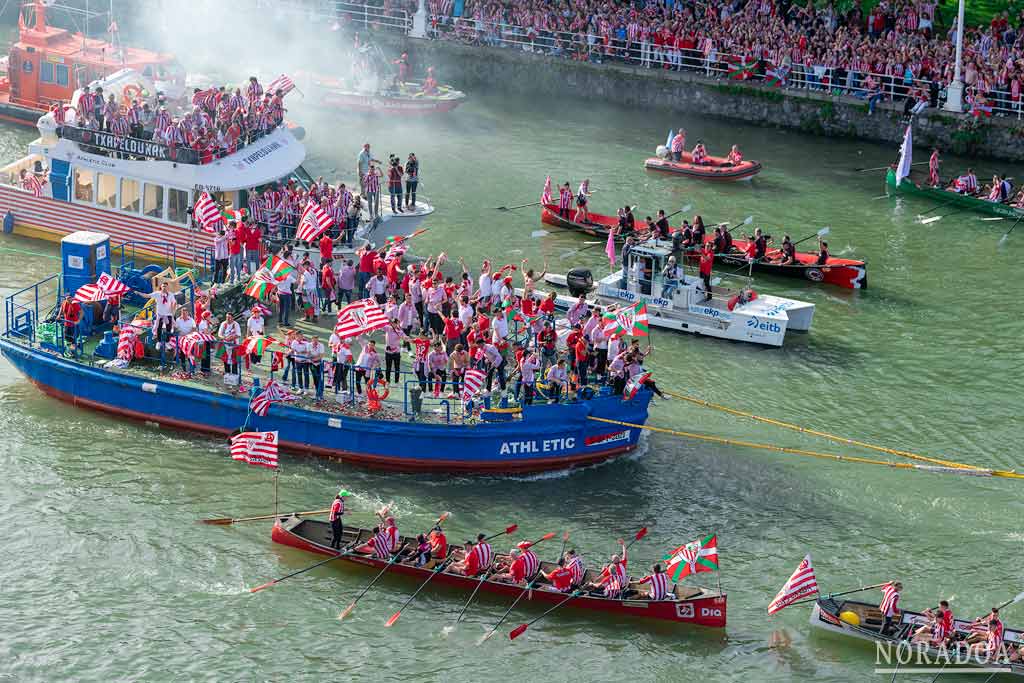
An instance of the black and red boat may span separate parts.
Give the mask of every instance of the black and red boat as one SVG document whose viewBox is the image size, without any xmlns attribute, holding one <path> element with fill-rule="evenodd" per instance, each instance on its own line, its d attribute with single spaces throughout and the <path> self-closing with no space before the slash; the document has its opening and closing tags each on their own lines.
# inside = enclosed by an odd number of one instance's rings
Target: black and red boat
<svg viewBox="0 0 1024 683">
<path fill-rule="evenodd" d="M 862 260 L 839 258 L 830 256 L 825 264 L 818 264 L 818 254 L 811 252 L 796 252 L 796 264 L 782 264 L 776 251 L 776 257 L 757 261 L 753 267 L 753 271 L 768 274 L 801 279 L 817 283 L 825 283 L 845 288 L 862 289 L 867 287 L 866 262 Z M 618 217 L 589 212 L 587 221 L 575 221 L 576 207 L 570 208 L 568 218 L 561 214 L 557 204 L 546 204 L 542 206 L 541 219 L 543 223 L 564 229 L 573 230 L 592 236 L 606 239 L 610 230 L 618 225 Z M 716 263 L 738 267 L 748 264 L 745 254 L 747 240 L 735 239 L 731 252 L 716 254 Z M 691 261 L 697 261 L 697 253 L 691 253 L 686 256 Z M 621 242 L 625 236 L 616 235 L 617 242 Z M 713 238 L 708 234 L 706 242 Z"/>
<path fill-rule="evenodd" d="M 604 597 L 598 593 L 584 592 L 570 601 L 567 606 L 648 620 L 673 622 L 719 628 L 726 626 L 726 595 L 706 588 L 676 585 L 670 591 L 668 599 L 657 601 L 642 599 L 614 599 Z M 326 522 L 293 516 L 279 518 L 273 526 L 272 541 L 321 555 L 334 555 L 339 552 L 331 548 L 331 525 Z M 514 599 L 522 592 L 523 586 L 489 579 L 480 584 L 480 579 L 446 571 L 436 575 L 433 581 L 468 593 L 480 586 L 481 591 Z M 536 582 L 531 599 L 535 603 L 555 605 L 566 599 L 568 594 L 558 591 L 542 578 Z M 417 567 L 409 561 L 399 560 L 390 566 L 389 572 L 424 582 L 432 573 L 431 569 Z M 353 565 L 361 565 L 379 570 L 384 568 L 388 561 L 360 554 L 341 556 L 338 561 Z M 371 530 L 353 528 L 344 530 L 343 545 L 348 546 L 364 542 L 372 536 Z M 464 557 L 465 548 L 450 546 L 447 560 L 458 561 Z M 414 547 L 416 543 L 414 538 L 401 538 L 397 547 Z M 556 567 L 550 563 L 541 563 L 542 570 L 549 573 Z M 596 575 L 588 571 L 584 581 L 596 580 Z M 498 554 L 495 561 L 507 561 L 507 557 Z"/>
</svg>

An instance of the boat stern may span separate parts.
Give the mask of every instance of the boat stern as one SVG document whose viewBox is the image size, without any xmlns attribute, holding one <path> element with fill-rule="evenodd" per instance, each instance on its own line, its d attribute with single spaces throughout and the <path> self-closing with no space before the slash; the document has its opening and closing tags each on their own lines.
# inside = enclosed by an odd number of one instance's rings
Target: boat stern
<svg viewBox="0 0 1024 683">
<path fill-rule="evenodd" d="M 815 304 L 771 295 L 760 295 L 757 299 L 735 309 L 752 317 L 777 324 L 781 321 L 785 321 L 785 329 L 800 331 L 809 331 L 812 325 L 815 309 Z M 757 323 L 754 327 L 761 327 Z"/>
</svg>

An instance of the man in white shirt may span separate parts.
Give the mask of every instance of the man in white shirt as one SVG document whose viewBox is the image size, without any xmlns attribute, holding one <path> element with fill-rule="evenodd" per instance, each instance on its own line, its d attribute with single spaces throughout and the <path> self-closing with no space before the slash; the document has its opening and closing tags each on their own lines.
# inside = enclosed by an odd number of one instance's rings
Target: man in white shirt
<svg viewBox="0 0 1024 683">
<path fill-rule="evenodd" d="M 223 283 L 226 279 L 227 275 L 229 255 L 228 250 L 228 238 L 222 226 L 218 231 L 213 240 L 214 259 L 215 263 L 214 278 L 214 283 L 218 284 Z"/>
<path fill-rule="evenodd" d="M 566 386 L 568 381 L 568 375 L 565 366 L 565 358 L 559 358 L 556 364 L 550 367 L 547 372 L 546 378 L 548 386 L 547 393 L 553 403 L 558 403 L 562 392 Z"/>
<path fill-rule="evenodd" d="M 365 288 L 368 293 L 379 305 L 383 306 L 386 301 L 386 295 L 388 282 L 384 274 L 383 269 L 378 268 L 376 275 L 371 278 L 367 283 Z"/>
<path fill-rule="evenodd" d="M 218 337 L 225 345 L 227 352 L 227 357 L 225 361 L 225 374 L 238 374 L 238 361 L 234 351 L 239 342 L 241 337 L 241 329 L 238 323 L 234 319 L 232 313 L 227 313 L 224 320 L 221 324 L 218 331 Z"/>
<path fill-rule="evenodd" d="M 298 389 L 299 393 L 303 393 L 308 388 L 309 380 L 310 350 L 310 343 L 304 338 L 302 334 L 297 334 L 295 338 L 290 344 L 290 356 L 294 364 L 294 370 L 292 376 L 292 390 Z"/>
<path fill-rule="evenodd" d="M 482 339 L 478 339 L 476 343 L 478 351 L 482 356 L 483 362 L 487 370 L 487 390 L 491 391 L 495 373 L 497 374 L 500 387 L 503 392 L 506 388 L 506 383 L 505 368 L 506 362 L 502 354 L 494 344 L 487 343 Z"/>
<path fill-rule="evenodd" d="M 174 317 L 177 306 L 176 295 L 170 292 L 167 282 L 161 282 L 158 291 L 145 295 L 155 301 L 155 310 L 154 327 L 158 348 L 162 348 L 162 344 L 170 335 L 174 326 Z"/>
<path fill-rule="evenodd" d="M 325 352 L 325 347 L 316 336 L 311 336 L 309 343 L 309 364 L 310 372 L 318 400 L 323 397 L 323 360 Z"/>
<path fill-rule="evenodd" d="M 182 338 L 196 330 L 196 324 L 187 306 L 183 306 L 180 310 L 179 316 L 175 321 L 175 332 L 178 342 L 178 352 L 179 360 L 182 370 L 187 373 L 194 372 L 194 367 L 191 360 L 181 349 Z"/>
<path fill-rule="evenodd" d="M 329 344 L 332 350 L 334 358 L 334 376 L 333 383 L 334 393 L 337 394 L 340 390 L 348 392 L 348 375 L 351 368 L 353 357 L 350 344 L 348 340 L 342 340 L 336 333 L 332 333 L 329 339 Z"/>
<path fill-rule="evenodd" d="M 292 288 L 295 281 L 294 271 L 288 274 L 285 279 L 277 283 L 277 290 L 279 302 L 279 315 L 278 320 L 279 326 L 289 326 L 290 322 L 289 318 L 292 308 L 293 295 Z"/>
</svg>

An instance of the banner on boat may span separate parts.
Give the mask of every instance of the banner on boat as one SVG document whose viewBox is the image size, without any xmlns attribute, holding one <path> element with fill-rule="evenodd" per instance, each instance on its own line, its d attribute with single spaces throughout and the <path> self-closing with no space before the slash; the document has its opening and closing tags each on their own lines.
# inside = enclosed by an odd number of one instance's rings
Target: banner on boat
<svg viewBox="0 0 1024 683">
<path fill-rule="evenodd" d="M 63 126 L 60 133 L 63 138 L 102 149 L 160 160 L 170 160 L 188 164 L 194 164 L 199 162 L 198 152 L 187 147 L 179 147 L 172 152 L 168 146 L 157 142 L 69 126 Z"/>
<path fill-rule="evenodd" d="M 570 450 L 576 448 L 576 437 L 561 437 L 560 438 L 546 439 L 515 440 L 503 441 L 499 451 L 501 455 L 521 455 L 541 453 L 551 453 Z"/>
</svg>

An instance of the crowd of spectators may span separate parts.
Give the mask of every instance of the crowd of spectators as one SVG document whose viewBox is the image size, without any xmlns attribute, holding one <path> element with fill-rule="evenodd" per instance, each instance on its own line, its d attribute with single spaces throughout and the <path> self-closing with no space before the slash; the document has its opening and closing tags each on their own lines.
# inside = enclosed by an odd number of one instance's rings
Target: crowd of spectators
<svg viewBox="0 0 1024 683">
<path fill-rule="evenodd" d="M 909 105 L 927 100 L 933 107 L 955 74 L 956 15 L 939 16 L 935 0 L 883 0 L 867 10 L 856 0 L 842 13 L 831 3 L 778 0 L 732 0 L 728 2 L 622 0 L 463 0 L 426 0 L 429 36 L 480 45 L 513 48 L 595 62 L 618 61 L 653 69 L 700 70 L 711 76 L 769 81 L 772 85 L 829 90 L 857 95 L 873 102 L 882 99 L 906 99 Z M 1002 11 L 988 25 L 969 27 L 965 34 L 962 78 L 976 114 L 995 104 L 996 111 L 1018 111 L 1024 72 L 1024 48 L 1018 28 L 1024 15 L 1013 17 Z M 385 1 L 381 12 L 412 18 L 417 0 Z"/>
</svg>

